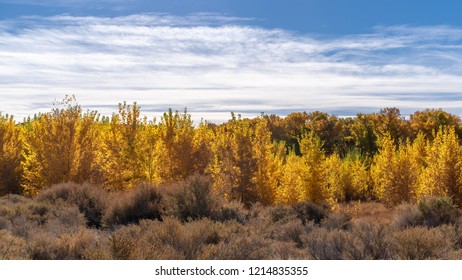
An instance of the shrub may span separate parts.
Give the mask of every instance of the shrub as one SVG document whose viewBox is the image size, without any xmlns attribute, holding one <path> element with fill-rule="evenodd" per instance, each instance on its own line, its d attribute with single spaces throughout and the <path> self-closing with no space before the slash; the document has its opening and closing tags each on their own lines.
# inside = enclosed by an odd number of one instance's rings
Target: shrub
<svg viewBox="0 0 462 280">
<path fill-rule="evenodd" d="M 460 215 L 460 212 L 456 205 L 453 202 L 451 198 L 447 197 L 428 197 L 421 199 L 418 203 L 418 208 L 422 215 L 424 220 L 424 225 L 432 227 L 436 227 L 443 224 L 452 224 L 456 223 Z"/>
<path fill-rule="evenodd" d="M 61 203 L 57 203 L 53 205 L 47 202 L 18 197 L 19 196 L 8 196 L 0 199 L 0 217 L 4 225 L 14 236 L 21 237 L 28 239 L 37 229 L 49 231 L 57 234 L 67 232 L 71 232 L 82 226 L 86 226 L 86 221 L 83 215 L 79 211 L 77 206 L 72 206 Z"/>
<path fill-rule="evenodd" d="M 334 212 L 329 215 L 321 221 L 321 226 L 329 230 L 339 229 L 343 230 L 347 230 L 351 226 L 351 222 L 352 216 L 348 213 L 344 211 L 337 211 L 339 212 Z"/>
<path fill-rule="evenodd" d="M 142 185 L 127 193 L 125 192 L 121 192 L 114 195 L 112 205 L 109 205 L 103 219 L 105 225 L 113 228 L 117 225 L 137 224 L 143 219 L 153 219 L 162 220 L 162 211 L 161 206 L 162 196 L 154 186 Z"/>
<path fill-rule="evenodd" d="M 35 234 L 28 245 L 28 253 L 30 258 L 36 260 L 74 260 L 97 259 L 108 259 L 107 250 L 105 247 L 105 243 L 100 241 L 98 237 L 98 233 L 92 230 L 84 228 L 72 233 L 68 233 L 57 236 L 44 232 Z"/>
<path fill-rule="evenodd" d="M 329 215 L 330 211 L 329 205 L 325 204 L 316 204 L 312 202 L 308 201 L 304 201 L 306 202 L 300 202 L 294 205 L 294 208 L 297 214 L 297 216 L 302 222 L 304 224 L 311 220 L 318 224 L 325 218 Z"/>
<path fill-rule="evenodd" d="M 63 201 L 71 205 L 76 205 L 86 218 L 88 227 L 93 227 L 100 228 L 103 216 L 106 208 L 107 202 L 106 203 L 107 193 L 103 189 L 97 186 L 86 184 L 81 185 L 74 183 L 61 183 L 53 186 L 40 193 L 37 199 L 40 201 L 48 201 L 54 203 L 58 201 Z"/>
<path fill-rule="evenodd" d="M 274 259 L 278 259 L 279 254 L 274 246 L 275 241 L 263 237 L 252 233 L 248 234 L 243 233 L 231 235 L 227 241 L 221 242 L 218 244 L 210 245 L 204 248 L 200 259 L 219 260 L 251 260 Z"/>
<path fill-rule="evenodd" d="M 222 222 L 233 220 L 243 224 L 249 219 L 249 214 L 248 210 L 246 210 L 243 204 L 237 201 L 232 201 L 228 202 L 224 202 L 217 214 L 213 217 L 214 220 Z"/>
<path fill-rule="evenodd" d="M 139 225 L 132 225 L 120 228 L 111 235 L 111 250 L 112 256 L 117 259 L 198 259 L 204 247 L 211 244 L 218 244 L 220 240 L 217 225 L 210 220 L 206 219 L 198 220 L 183 224 L 178 220 L 174 218 L 165 218 L 163 222 L 146 220 L 141 221 Z"/>
<path fill-rule="evenodd" d="M 22 259 L 26 258 L 25 247 L 26 249 L 26 242 L 24 239 L 13 236 L 9 231 L 5 230 L 0 230 L 0 260 L 13 260 Z"/>
<path fill-rule="evenodd" d="M 364 259 L 368 259 L 381 260 L 390 258 L 390 242 L 388 237 L 393 233 L 392 228 L 388 225 L 383 223 L 377 222 L 358 222 L 353 224 L 351 230 L 352 234 L 360 240 L 362 244 L 362 248 L 364 252 Z"/>
<path fill-rule="evenodd" d="M 277 206 L 269 208 L 269 212 L 271 221 L 272 223 L 283 222 L 287 222 L 297 218 L 297 212 L 293 209 L 295 208 L 285 205 L 277 205 Z"/>
<path fill-rule="evenodd" d="M 330 260 L 353 259 L 365 259 L 364 246 L 358 238 L 349 232 L 338 230 L 329 231 L 324 228 L 318 228 L 303 236 L 302 237 L 303 243 L 309 257 L 316 260 Z"/>
<path fill-rule="evenodd" d="M 280 224 L 275 224 L 274 226 L 267 228 L 267 232 L 268 231 L 271 238 L 272 239 L 280 241 L 288 242 L 295 245 L 298 248 L 302 248 L 303 246 L 302 236 L 313 229 L 314 229 L 314 224 L 302 225 L 301 221 L 297 219 L 297 220 L 288 221 L 288 222 Z M 312 225 L 310 227 L 306 225 Z"/>
<path fill-rule="evenodd" d="M 395 216 L 394 223 L 399 229 L 403 229 L 411 227 L 419 226 L 424 224 L 424 218 L 421 212 L 415 204 L 404 203 L 396 207 L 395 212 Z"/>
<path fill-rule="evenodd" d="M 142 259 L 140 249 L 143 246 L 139 246 L 141 234 L 141 227 L 138 225 L 127 225 L 119 228 L 112 233 L 109 238 L 109 248 L 111 255 L 111 259 L 121 260 Z M 144 251 L 149 251 L 150 248 L 147 245 L 144 249 Z"/>
<path fill-rule="evenodd" d="M 416 227 L 414 228 L 410 228 L 400 231 L 395 232 L 392 236 L 393 256 L 398 259 L 409 260 L 441 259 L 448 259 L 451 253 L 454 249 L 455 242 L 454 238 L 448 238 L 448 235 L 443 233 L 441 229 L 437 228 Z"/>
<path fill-rule="evenodd" d="M 218 197 L 214 192 L 212 188 L 212 182 L 209 177 L 201 175 L 193 175 L 173 188 L 175 189 L 172 194 L 175 208 L 173 210 L 174 214 L 183 221 L 191 219 L 211 218 L 219 213 L 219 206 L 221 202 Z"/>
</svg>

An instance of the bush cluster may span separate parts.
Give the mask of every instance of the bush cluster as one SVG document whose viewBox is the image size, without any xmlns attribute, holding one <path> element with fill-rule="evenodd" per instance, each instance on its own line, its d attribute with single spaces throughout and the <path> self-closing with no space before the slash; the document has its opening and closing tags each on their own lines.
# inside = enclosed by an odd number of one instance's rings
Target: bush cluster
<svg viewBox="0 0 462 280">
<path fill-rule="evenodd" d="M 0 259 L 213 259 L 314 259 L 319 260 L 344 259 L 462 259 L 462 230 L 459 210 L 449 198 L 439 197 L 424 198 L 416 204 L 404 204 L 397 207 L 393 218 L 380 220 L 362 219 L 361 204 L 356 204 L 354 212 L 347 207 L 339 207 L 335 210 L 328 206 L 305 202 L 292 205 L 265 206 L 256 204 L 249 208 L 236 201 L 225 201 L 214 194 L 209 177 L 197 175 L 173 186 L 160 187 L 143 185 L 127 192 L 110 192 L 92 185 L 58 184 L 33 199 L 11 194 L 0 198 Z M 373 208 L 381 205 L 366 204 L 367 213 L 374 212 Z"/>
</svg>

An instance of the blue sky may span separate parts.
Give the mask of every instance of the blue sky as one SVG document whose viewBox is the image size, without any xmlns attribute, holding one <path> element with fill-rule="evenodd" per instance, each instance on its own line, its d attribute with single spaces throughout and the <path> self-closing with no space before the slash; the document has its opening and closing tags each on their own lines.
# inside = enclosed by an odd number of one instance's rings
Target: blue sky
<svg viewBox="0 0 462 280">
<path fill-rule="evenodd" d="M 370 112 L 386 106 L 397 106 L 407 113 L 429 107 L 440 107 L 457 114 L 462 113 L 462 17 L 458 14 L 462 9 L 461 1 L 329 0 L 320 1 L 284 0 L 263 1 L 251 0 L 169 0 L 159 1 L 137 0 L 79 0 L 0 0 L 0 111 L 22 117 L 34 112 L 48 111 L 53 100 L 62 98 L 66 94 L 74 94 L 84 107 L 108 114 L 114 111 L 118 102 L 137 100 L 146 114 L 156 116 L 170 107 L 181 110 L 186 106 L 196 120 L 202 117 L 215 121 L 226 120 L 231 111 L 254 117 L 261 112 L 282 114 L 302 110 L 321 110 L 340 115 L 352 115 L 358 112 Z"/>
</svg>

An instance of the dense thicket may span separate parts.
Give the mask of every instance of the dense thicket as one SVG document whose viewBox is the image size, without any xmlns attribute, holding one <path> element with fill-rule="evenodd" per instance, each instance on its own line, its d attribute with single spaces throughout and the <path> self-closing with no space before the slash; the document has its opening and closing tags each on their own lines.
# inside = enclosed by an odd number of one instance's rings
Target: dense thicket
<svg viewBox="0 0 462 280">
<path fill-rule="evenodd" d="M 366 114 L 359 113 L 354 117 L 342 118 L 322 112 L 292 113 L 285 117 L 263 114 L 255 119 L 244 119 L 233 114 L 230 120 L 220 125 L 204 122 L 194 125 L 188 113 L 169 110 L 159 120 L 143 118 L 138 104 L 119 104 L 119 111 L 110 117 L 100 117 L 97 112 L 82 110 L 73 97 L 66 97 L 63 101 L 55 103 L 51 111 L 16 124 L 9 115 L 0 115 L 0 194 L 19 193 L 35 196 L 52 185 L 65 182 L 86 183 L 103 186 L 108 190 L 130 190 L 141 184 L 165 185 L 184 180 L 194 174 L 209 175 L 215 195 L 231 200 L 237 200 L 248 207 L 258 202 L 264 205 L 295 204 L 304 201 L 327 203 L 357 200 L 379 200 L 390 206 L 405 202 L 414 202 L 426 196 L 449 196 L 459 206 L 462 202 L 462 155 L 460 144 L 462 129 L 460 118 L 442 110 L 429 109 L 416 112 L 405 119 L 397 108 L 385 108 L 376 113 Z"/>
</svg>

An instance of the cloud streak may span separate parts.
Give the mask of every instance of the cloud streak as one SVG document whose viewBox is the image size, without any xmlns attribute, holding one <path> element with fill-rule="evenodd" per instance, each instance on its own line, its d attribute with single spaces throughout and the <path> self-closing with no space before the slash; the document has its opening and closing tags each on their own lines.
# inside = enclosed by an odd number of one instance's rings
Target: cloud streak
<svg viewBox="0 0 462 280">
<path fill-rule="evenodd" d="M 462 54 L 462 29 L 444 26 L 411 27 L 405 26 L 377 27 L 372 34 L 331 37 L 298 34 L 283 30 L 264 29 L 246 24 L 253 19 L 242 19 L 213 14 L 199 14 L 182 17 L 158 14 L 141 14 L 114 18 L 61 16 L 49 17 L 30 17 L 0 22 L 0 111 L 14 113 L 19 119 L 34 112 L 48 111 L 53 98 L 61 99 L 67 93 L 75 94 L 83 107 L 96 109 L 103 114 L 114 112 L 117 103 L 123 101 L 137 101 L 147 115 L 158 115 L 170 107 L 181 110 L 186 106 L 197 120 L 203 117 L 216 121 L 227 120 L 230 111 L 240 112 L 253 117 L 261 112 L 276 113 L 304 110 L 321 110 L 344 115 L 391 106 L 400 107 L 405 113 L 428 107 L 441 107 L 455 113 L 462 113 Z"/>
</svg>

